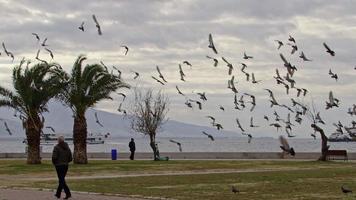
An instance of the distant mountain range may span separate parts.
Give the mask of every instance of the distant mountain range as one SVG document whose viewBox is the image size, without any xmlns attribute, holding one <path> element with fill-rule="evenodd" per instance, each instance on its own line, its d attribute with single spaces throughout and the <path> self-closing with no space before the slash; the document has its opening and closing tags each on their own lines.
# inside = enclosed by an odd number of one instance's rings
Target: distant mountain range
<svg viewBox="0 0 356 200">
<path fill-rule="evenodd" d="M 87 119 L 88 131 L 95 133 L 110 133 L 112 137 L 131 137 L 140 134 L 133 131 L 130 126 L 130 119 L 122 115 L 93 109 L 89 109 L 86 114 Z M 157 135 L 157 137 L 207 137 L 202 134 L 202 130 L 211 134 L 215 137 L 240 137 L 240 135 L 236 132 L 221 130 L 219 131 L 212 127 L 202 126 L 185 123 L 173 120 L 170 120 L 165 123 L 160 131 Z M 68 134 L 72 133 L 73 123 L 72 113 L 70 109 L 57 102 L 53 102 L 49 104 L 49 112 L 44 114 L 45 118 L 45 126 L 50 126 L 54 128 L 57 133 L 61 133 Z M 14 116 L 13 110 L 6 108 L 0 108 L 0 138 L 17 137 L 25 138 L 25 132 L 22 128 L 22 124 L 20 120 Z M 8 125 L 8 126 L 13 133 L 12 137 L 5 131 L 4 120 Z M 104 127 L 100 127 L 95 121 L 94 113 L 96 112 L 100 121 Z M 44 133 L 51 133 L 50 129 L 44 127 Z"/>
</svg>

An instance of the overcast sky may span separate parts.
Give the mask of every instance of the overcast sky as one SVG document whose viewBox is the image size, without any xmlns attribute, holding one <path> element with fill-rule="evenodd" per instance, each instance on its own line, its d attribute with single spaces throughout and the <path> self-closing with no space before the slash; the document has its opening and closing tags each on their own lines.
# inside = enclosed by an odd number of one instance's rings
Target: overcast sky
<svg viewBox="0 0 356 200">
<path fill-rule="evenodd" d="M 74 1 L 20 1 L 0 0 L 0 16 L 2 23 L 0 27 L 0 39 L 15 56 L 14 63 L 1 48 L 0 65 L 0 73 L 1 85 L 11 89 L 11 70 L 24 57 L 35 61 L 36 51 L 41 48 L 40 58 L 50 61 L 48 53 L 42 48 L 31 33 L 36 32 L 43 41 L 46 37 L 48 46 L 54 53 L 54 61 L 62 65 L 65 70 L 69 71 L 78 55 L 83 54 L 88 57 L 87 63 L 97 63 L 102 60 L 107 66 L 117 66 L 123 73 L 123 80 L 134 86 L 164 91 L 171 99 L 169 117 L 176 120 L 196 124 L 210 126 L 210 121 L 204 116 L 212 115 L 226 128 L 240 134 L 235 122 L 237 116 L 247 132 L 256 136 L 277 136 L 284 133 L 284 129 L 277 133 L 275 129 L 267 125 L 272 122 L 274 117 L 272 113 L 276 110 L 282 118 L 286 118 L 287 113 L 285 108 L 269 107 L 268 94 L 263 88 L 272 89 L 278 102 L 291 105 L 290 97 L 309 105 L 313 98 L 317 109 L 328 125 L 323 126 L 329 134 L 334 130 L 331 124 L 340 120 L 347 126 L 354 119 L 345 112 L 355 103 L 356 87 L 356 53 L 356 4 L 352 1 L 310 0 L 300 1 L 269 1 L 249 0 L 243 1 L 229 0 L 192 0 L 172 1 L 168 0 L 86 1 L 82 0 Z M 297 87 L 309 89 L 309 93 L 304 97 L 296 98 L 296 90 L 292 89 L 288 96 L 283 86 L 276 84 L 273 78 L 276 67 L 284 77 L 286 72 L 278 53 L 283 53 L 298 69 L 293 77 Z M 228 74 L 226 64 L 221 61 L 222 55 L 233 64 L 238 97 L 245 92 L 255 95 L 257 104 L 253 112 L 249 111 L 250 103 L 244 111 L 234 110 L 233 93 L 227 87 Z M 203 103 L 203 110 L 199 110 L 194 103 L 192 109 L 186 106 L 184 97 L 177 94 L 176 85 L 190 98 L 198 100 L 197 92 L 206 92 L 208 101 Z M 305 116 L 301 125 L 297 125 L 292 113 L 293 133 L 300 137 L 308 137 L 312 132 L 309 121 Z M 97 109 L 116 113 L 121 97 L 113 94 L 114 101 L 104 101 L 97 105 Z M 263 80 L 258 84 L 247 83 L 240 69 L 240 61 L 247 64 L 247 72 L 255 74 L 256 79 Z M 330 90 L 334 91 L 334 96 L 341 100 L 340 107 L 325 111 L 325 104 Z M 285 45 L 278 51 L 276 40 L 280 40 L 287 44 L 289 34 L 295 38 L 299 50 L 291 56 L 291 46 Z M 169 83 L 163 86 L 151 79 L 152 75 L 157 76 L 156 68 L 157 64 Z M 180 81 L 178 65 L 185 60 L 189 61 L 194 67 L 183 66 L 186 82 Z M 210 32 L 213 36 L 218 55 L 208 48 L 208 36 Z M 91 14 L 95 14 L 101 26 L 103 35 L 99 37 Z M 332 57 L 324 51 L 323 42 L 327 43 L 335 52 L 336 56 Z M 298 56 L 302 50 L 313 62 L 303 62 Z M 206 58 L 207 54 L 220 60 L 218 67 L 213 67 L 213 61 Z M 340 76 L 337 82 L 328 75 L 329 68 Z M 249 128 L 249 122 L 251 115 L 259 128 Z M 255 57 L 247 61 L 242 58 L 244 52 Z M 122 45 L 127 45 L 130 49 L 125 57 Z M 85 32 L 81 32 L 77 27 L 84 21 Z M 140 73 L 140 78 L 133 80 L 134 74 L 132 70 Z M 264 115 L 270 116 L 270 123 L 263 119 Z M 122 105 L 129 109 L 129 100 Z M 225 106 L 225 111 L 219 110 L 219 105 Z M 121 90 L 129 95 L 131 91 Z"/>
</svg>

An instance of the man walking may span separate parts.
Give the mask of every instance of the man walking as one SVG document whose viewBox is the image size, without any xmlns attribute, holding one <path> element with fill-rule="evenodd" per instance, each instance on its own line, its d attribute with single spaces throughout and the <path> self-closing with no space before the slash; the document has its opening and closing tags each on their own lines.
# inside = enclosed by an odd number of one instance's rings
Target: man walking
<svg viewBox="0 0 356 200">
<path fill-rule="evenodd" d="M 72 160 L 72 154 L 70 149 L 67 143 L 65 141 L 64 143 L 64 138 L 65 137 L 62 136 L 58 137 L 58 144 L 54 147 L 52 157 L 52 162 L 56 169 L 57 174 L 59 183 L 58 186 L 57 191 L 55 195 L 58 199 L 61 197 L 61 193 L 64 188 L 65 195 L 67 196 L 63 199 L 67 199 L 71 198 L 71 194 L 70 190 L 67 185 L 65 179 L 68 169 L 68 165 Z"/>
<path fill-rule="evenodd" d="M 134 156 L 136 148 L 135 147 L 135 143 L 133 138 L 131 138 L 131 141 L 129 143 L 129 148 L 131 153 L 130 158 L 130 160 L 134 160 Z"/>
</svg>

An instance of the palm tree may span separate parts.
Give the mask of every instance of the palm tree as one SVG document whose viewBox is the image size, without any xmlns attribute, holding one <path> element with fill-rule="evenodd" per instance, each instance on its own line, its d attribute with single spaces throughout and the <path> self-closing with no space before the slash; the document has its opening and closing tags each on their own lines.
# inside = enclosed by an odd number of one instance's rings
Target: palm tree
<svg viewBox="0 0 356 200">
<path fill-rule="evenodd" d="M 92 107 L 101 100 L 107 99 L 111 99 L 110 94 L 120 88 L 124 87 L 128 88 L 130 86 L 125 83 L 117 76 L 108 72 L 106 68 L 99 64 L 86 65 L 84 69 L 82 69 L 82 63 L 87 57 L 81 55 L 76 60 L 72 69 L 71 74 L 67 75 L 68 79 L 67 86 L 62 92 L 62 100 L 70 107 L 73 112 L 74 121 L 73 130 L 74 156 L 74 163 L 79 164 L 87 164 L 87 148 L 86 144 L 87 134 L 87 124 L 85 114 L 88 108 Z"/>
<path fill-rule="evenodd" d="M 47 104 L 49 100 L 58 95 L 61 90 L 65 86 L 62 78 L 64 75 L 58 64 L 50 63 L 51 64 L 44 63 L 37 64 L 32 67 L 26 66 L 23 70 L 22 66 L 23 62 L 21 62 L 19 66 L 17 66 L 13 69 L 12 80 L 14 91 L 9 90 L 0 86 L 0 107 L 9 107 L 15 110 L 19 115 L 26 133 L 28 147 L 27 162 L 29 164 L 41 164 L 40 151 L 40 138 L 42 131 L 44 120 L 42 113 L 47 111 Z"/>
</svg>

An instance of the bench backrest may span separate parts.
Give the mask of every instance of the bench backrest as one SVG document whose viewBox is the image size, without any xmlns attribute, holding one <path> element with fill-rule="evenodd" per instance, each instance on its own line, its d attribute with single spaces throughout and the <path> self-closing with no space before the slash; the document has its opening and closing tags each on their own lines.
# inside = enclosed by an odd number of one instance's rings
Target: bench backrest
<svg viewBox="0 0 356 200">
<path fill-rule="evenodd" d="M 347 155 L 347 151 L 345 150 L 328 150 L 327 155 Z"/>
</svg>

